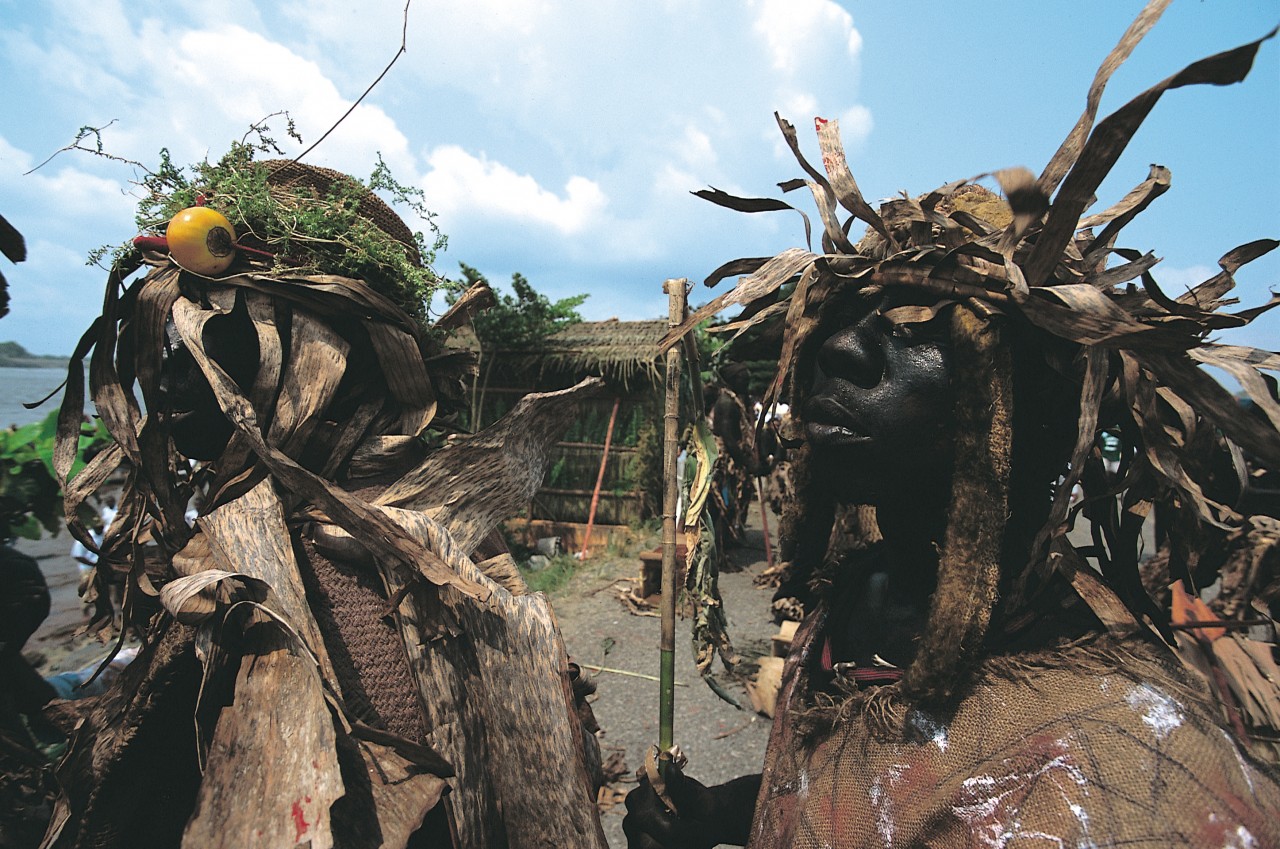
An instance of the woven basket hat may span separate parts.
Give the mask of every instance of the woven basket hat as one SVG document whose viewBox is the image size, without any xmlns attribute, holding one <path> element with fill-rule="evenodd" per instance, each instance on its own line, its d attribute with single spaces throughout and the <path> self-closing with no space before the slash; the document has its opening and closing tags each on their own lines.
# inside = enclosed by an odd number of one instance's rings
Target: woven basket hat
<svg viewBox="0 0 1280 849">
<path fill-rule="evenodd" d="M 417 438 L 438 413 L 436 385 L 426 363 L 423 306 L 406 303 L 408 287 L 328 273 L 323 261 L 296 266 L 278 253 L 275 263 L 244 251 L 224 277 L 207 278 L 184 271 L 162 254 L 133 255 L 116 264 L 108 281 L 103 314 L 84 335 L 71 362 L 72 375 L 58 426 L 60 451 L 70 458 L 84 401 L 83 359 L 91 349 L 94 363 L 90 384 L 94 404 L 119 445 L 113 457 L 145 470 L 122 494 L 120 530 L 105 542 L 102 563 L 133 572 L 129 542 L 135 531 L 165 540 L 167 554 L 180 550 L 192 532 L 182 517 L 193 491 L 189 475 L 174 473 L 170 437 L 181 424 L 183 410 L 161 415 L 169 407 L 163 385 L 171 352 L 180 346 L 193 356 L 237 436 L 216 459 L 206 509 L 236 498 L 244 486 L 268 471 L 313 504 L 342 498 L 331 481 L 347 473 L 358 453 L 361 464 L 390 463 L 417 444 Z M 272 191 L 329 202 L 336 196 L 355 195 L 358 213 L 399 244 L 413 263 L 422 266 L 413 233 L 386 203 L 356 181 L 336 171 L 287 161 L 265 161 L 252 166 L 269 170 L 265 178 Z M 109 470 L 106 458 L 67 495 L 69 503 L 83 502 Z M 238 372 L 228 364 L 227 353 L 248 363 Z M 252 248 L 251 223 L 238 234 Z M 143 265 L 152 266 L 144 277 L 129 279 Z M 72 534 L 88 537 L 83 527 L 69 523 Z M 156 412 L 143 424 L 142 409 Z M 353 522 L 355 537 L 364 532 Z"/>
<path fill-rule="evenodd" d="M 269 185 L 292 193 L 309 192 L 323 198 L 330 193 L 335 184 L 359 185 L 357 181 L 347 175 L 335 170 L 288 160 L 264 160 L 259 165 L 268 171 L 267 181 Z M 403 244 L 410 259 L 417 266 L 422 266 L 422 259 L 412 231 L 392 208 L 374 192 L 360 185 L 359 214 L 374 224 L 381 230 Z"/>
</svg>

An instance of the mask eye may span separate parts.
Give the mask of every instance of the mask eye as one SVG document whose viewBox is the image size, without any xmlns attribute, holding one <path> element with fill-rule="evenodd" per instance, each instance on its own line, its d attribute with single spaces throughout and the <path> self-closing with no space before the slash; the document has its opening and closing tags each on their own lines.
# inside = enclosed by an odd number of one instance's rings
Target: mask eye
<svg viewBox="0 0 1280 849">
<path fill-rule="evenodd" d="M 880 322 L 881 331 L 887 336 L 909 345 L 932 344 L 948 348 L 950 339 L 948 322 L 938 317 L 934 317 L 924 321 L 896 322 L 882 316 Z"/>
<path fill-rule="evenodd" d="M 910 343 L 916 341 L 920 334 L 921 325 L 916 323 L 896 322 L 883 313 L 877 311 L 876 327 L 884 336 Z"/>
<path fill-rule="evenodd" d="M 884 322 L 888 334 L 894 338 L 908 342 L 913 341 L 917 338 L 917 330 L 915 325 L 903 324 L 898 324 L 885 319 Z"/>
</svg>

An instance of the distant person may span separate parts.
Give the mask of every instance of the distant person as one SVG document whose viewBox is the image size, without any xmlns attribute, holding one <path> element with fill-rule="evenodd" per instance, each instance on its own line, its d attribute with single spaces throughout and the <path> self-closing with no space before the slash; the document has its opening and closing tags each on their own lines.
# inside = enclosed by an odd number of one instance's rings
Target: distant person
<svg viewBox="0 0 1280 849">
<path fill-rule="evenodd" d="M 117 514 L 118 510 L 114 496 L 107 495 L 102 501 L 99 512 L 99 526 L 88 530 L 93 544 L 93 549 L 87 546 L 77 539 L 73 541 L 70 554 L 78 565 L 80 576 L 79 584 L 83 588 L 87 587 L 88 581 L 99 560 L 98 552 L 102 546 L 106 533 Z"/>
<path fill-rule="evenodd" d="M 7 727 L 18 717 L 34 732 L 47 730 L 41 716 L 42 709 L 57 696 L 55 689 L 43 678 L 23 655 L 22 650 L 28 640 L 49 614 L 51 601 L 47 584 L 36 560 L 7 544 L 0 544 L 0 719 Z"/>
</svg>

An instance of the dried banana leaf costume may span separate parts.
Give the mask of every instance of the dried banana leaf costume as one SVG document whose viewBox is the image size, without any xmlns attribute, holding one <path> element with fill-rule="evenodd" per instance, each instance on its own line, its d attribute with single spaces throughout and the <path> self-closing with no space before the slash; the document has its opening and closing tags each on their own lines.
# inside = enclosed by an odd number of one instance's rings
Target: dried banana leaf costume
<svg viewBox="0 0 1280 849">
<path fill-rule="evenodd" d="M 915 656 L 895 677 L 841 680 L 822 663 L 833 598 L 822 601 L 801 626 L 786 666 L 749 844 L 752 849 L 815 849 L 819 847 L 1222 846 L 1280 845 L 1280 783 L 1275 770 L 1226 730 L 1223 709 L 1177 660 L 1167 617 L 1142 590 L 1137 569 L 1142 519 L 1155 510 L 1163 543 L 1174 552 L 1173 578 L 1199 579 L 1209 552 L 1245 520 L 1205 485 L 1206 458 L 1216 450 L 1239 459 L 1241 449 L 1271 467 L 1280 462 L 1280 409 L 1257 369 L 1280 366 L 1276 354 L 1208 344 L 1208 332 L 1246 323 L 1262 310 L 1220 313 L 1237 267 L 1278 246 L 1272 239 L 1245 244 L 1221 258 L 1221 273 L 1180 297 L 1164 295 L 1149 271 L 1156 257 L 1115 246 L 1120 229 L 1169 186 L 1169 173 L 1160 167 L 1110 210 L 1081 218 L 1109 167 L 1163 91 L 1186 84 L 1239 82 L 1249 70 L 1258 42 L 1203 60 L 1153 87 L 1090 130 L 1105 79 L 1159 15 L 1158 1 L 1145 10 L 1100 71 L 1079 124 L 1039 178 L 1019 168 L 995 174 L 1009 204 L 962 181 L 873 209 L 864 201 L 846 163 L 835 121 L 815 122 L 825 174 L 804 161 L 793 126 L 778 120 L 807 177 L 781 184 L 785 190 L 809 187 L 821 214 L 822 254 L 794 248 L 769 259 L 736 259 L 707 281 L 743 274 L 734 289 L 693 314 L 683 330 L 734 303 L 748 316 L 727 328 L 740 333 L 784 319 L 779 373 L 771 391 L 801 417 L 825 308 L 844 297 L 902 286 L 937 295 L 933 305 L 904 306 L 883 316 L 894 325 L 949 320 L 956 442 L 946 529 L 937 557 L 937 582 Z M 1022 449 L 1037 417 L 1012 377 L 1028 356 L 1069 379 L 1077 392 L 1065 450 L 1048 459 Z M 1021 550 L 1010 550 L 1009 511 L 1025 498 L 1043 499 L 1048 518 Z M 1081 482 L 1099 545 L 1084 553 L 1067 542 L 1071 491 Z M 1199 362 L 1219 364 L 1237 376 L 1267 418 L 1245 415 L 1231 395 L 1196 367 Z M 1069 640 L 1035 642 L 1024 637 L 1037 622 L 1065 612 L 1092 624 Z M 1096 446 L 1102 428 L 1119 433 L 1130 450 L 1118 474 L 1107 476 Z M 781 200 L 736 198 L 711 189 L 701 196 L 742 212 L 792 209 Z M 870 226 L 856 246 L 837 206 Z M 825 541 L 830 524 L 807 531 Z"/>
<path fill-rule="evenodd" d="M 542 479 L 547 449 L 575 413 L 574 398 L 589 386 L 528 398 L 493 428 L 428 454 L 419 435 L 461 398 L 459 356 L 427 340 L 411 311 L 364 281 L 240 258 L 225 277 L 198 278 L 156 254 L 145 277 L 126 282 L 141 261 L 112 271 L 102 312 L 73 359 L 60 430 L 59 469 L 67 470 L 81 413 L 82 359 L 89 350 L 92 400 L 117 442 L 67 485 L 67 517 L 76 536 L 75 507 L 119 466 L 127 473 L 117 518 L 106 535 L 96 583 L 103 618 L 108 583 L 124 583 L 123 618 L 148 643 L 116 688 L 91 705 L 58 774 L 66 793 L 46 840 L 48 846 L 403 846 L 524 847 L 534 834 L 559 846 L 603 847 L 587 775 L 566 655 L 545 597 L 527 594 L 508 554 L 477 565 L 482 544 L 499 522 L 518 511 Z M 276 190 L 324 193 L 344 175 L 287 162 L 264 162 Z M 217 407 L 195 413 L 183 408 L 173 371 L 180 356 L 190 357 Z M 412 235 L 391 209 L 367 191 L 359 212 L 418 256 Z M 190 415 L 205 415 L 204 430 L 224 424 L 222 441 L 183 457 Z M 474 291 L 436 327 L 460 321 L 485 293 Z M 203 500 L 193 526 L 183 516 L 196 492 Z M 132 391 L 140 387 L 146 415 Z"/>
</svg>

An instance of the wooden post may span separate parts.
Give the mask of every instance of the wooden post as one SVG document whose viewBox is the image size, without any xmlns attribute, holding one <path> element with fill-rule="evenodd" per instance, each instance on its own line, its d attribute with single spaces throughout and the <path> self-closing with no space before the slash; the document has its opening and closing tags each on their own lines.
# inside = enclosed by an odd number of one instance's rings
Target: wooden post
<svg viewBox="0 0 1280 849">
<path fill-rule="evenodd" d="M 757 495 L 760 505 L 764 545 L 766 556 L 766 565 L 770 570 L 774 565 L 771 546 L 769 524 L 765 501 L 765 492 L 763 478 L 757 477 L 756 482 Z"/>
<path fill-rule="evenodd" d="M 661 588 L 662 600 L 660 641 L 659 760 L 661 770 L 670 760 L 669 750 L 673 747 L 674 698 L 675 676 L 674 669 L 675 619 L 677 592 L 675 585 L 676 563 L 676 515 L 679 496 L 677 474 L 677 462 L 679 450 L 680 366 L 681 345 L 674 345 L 667 353 L 665 377 L 664 460 L 664 485 Z M 669 299 L 669 324 L 673 329 L 684 321 L 687 295 L 685 279 L 670 279 L 663 284 Z"/>
<path fill-rule="evenodd" d="M 608 426 L 601 462 L 591 501 L 587 526 L 584 535 L 583 543 L 579 555 L 579 560 L 585 560 L 588 556 L 588 549 L 590 537 L 598 504 L 599 496 L 607 465 L 613 432 L 620 403 L 620 397 L 615 397 Z"/>
</svg>

